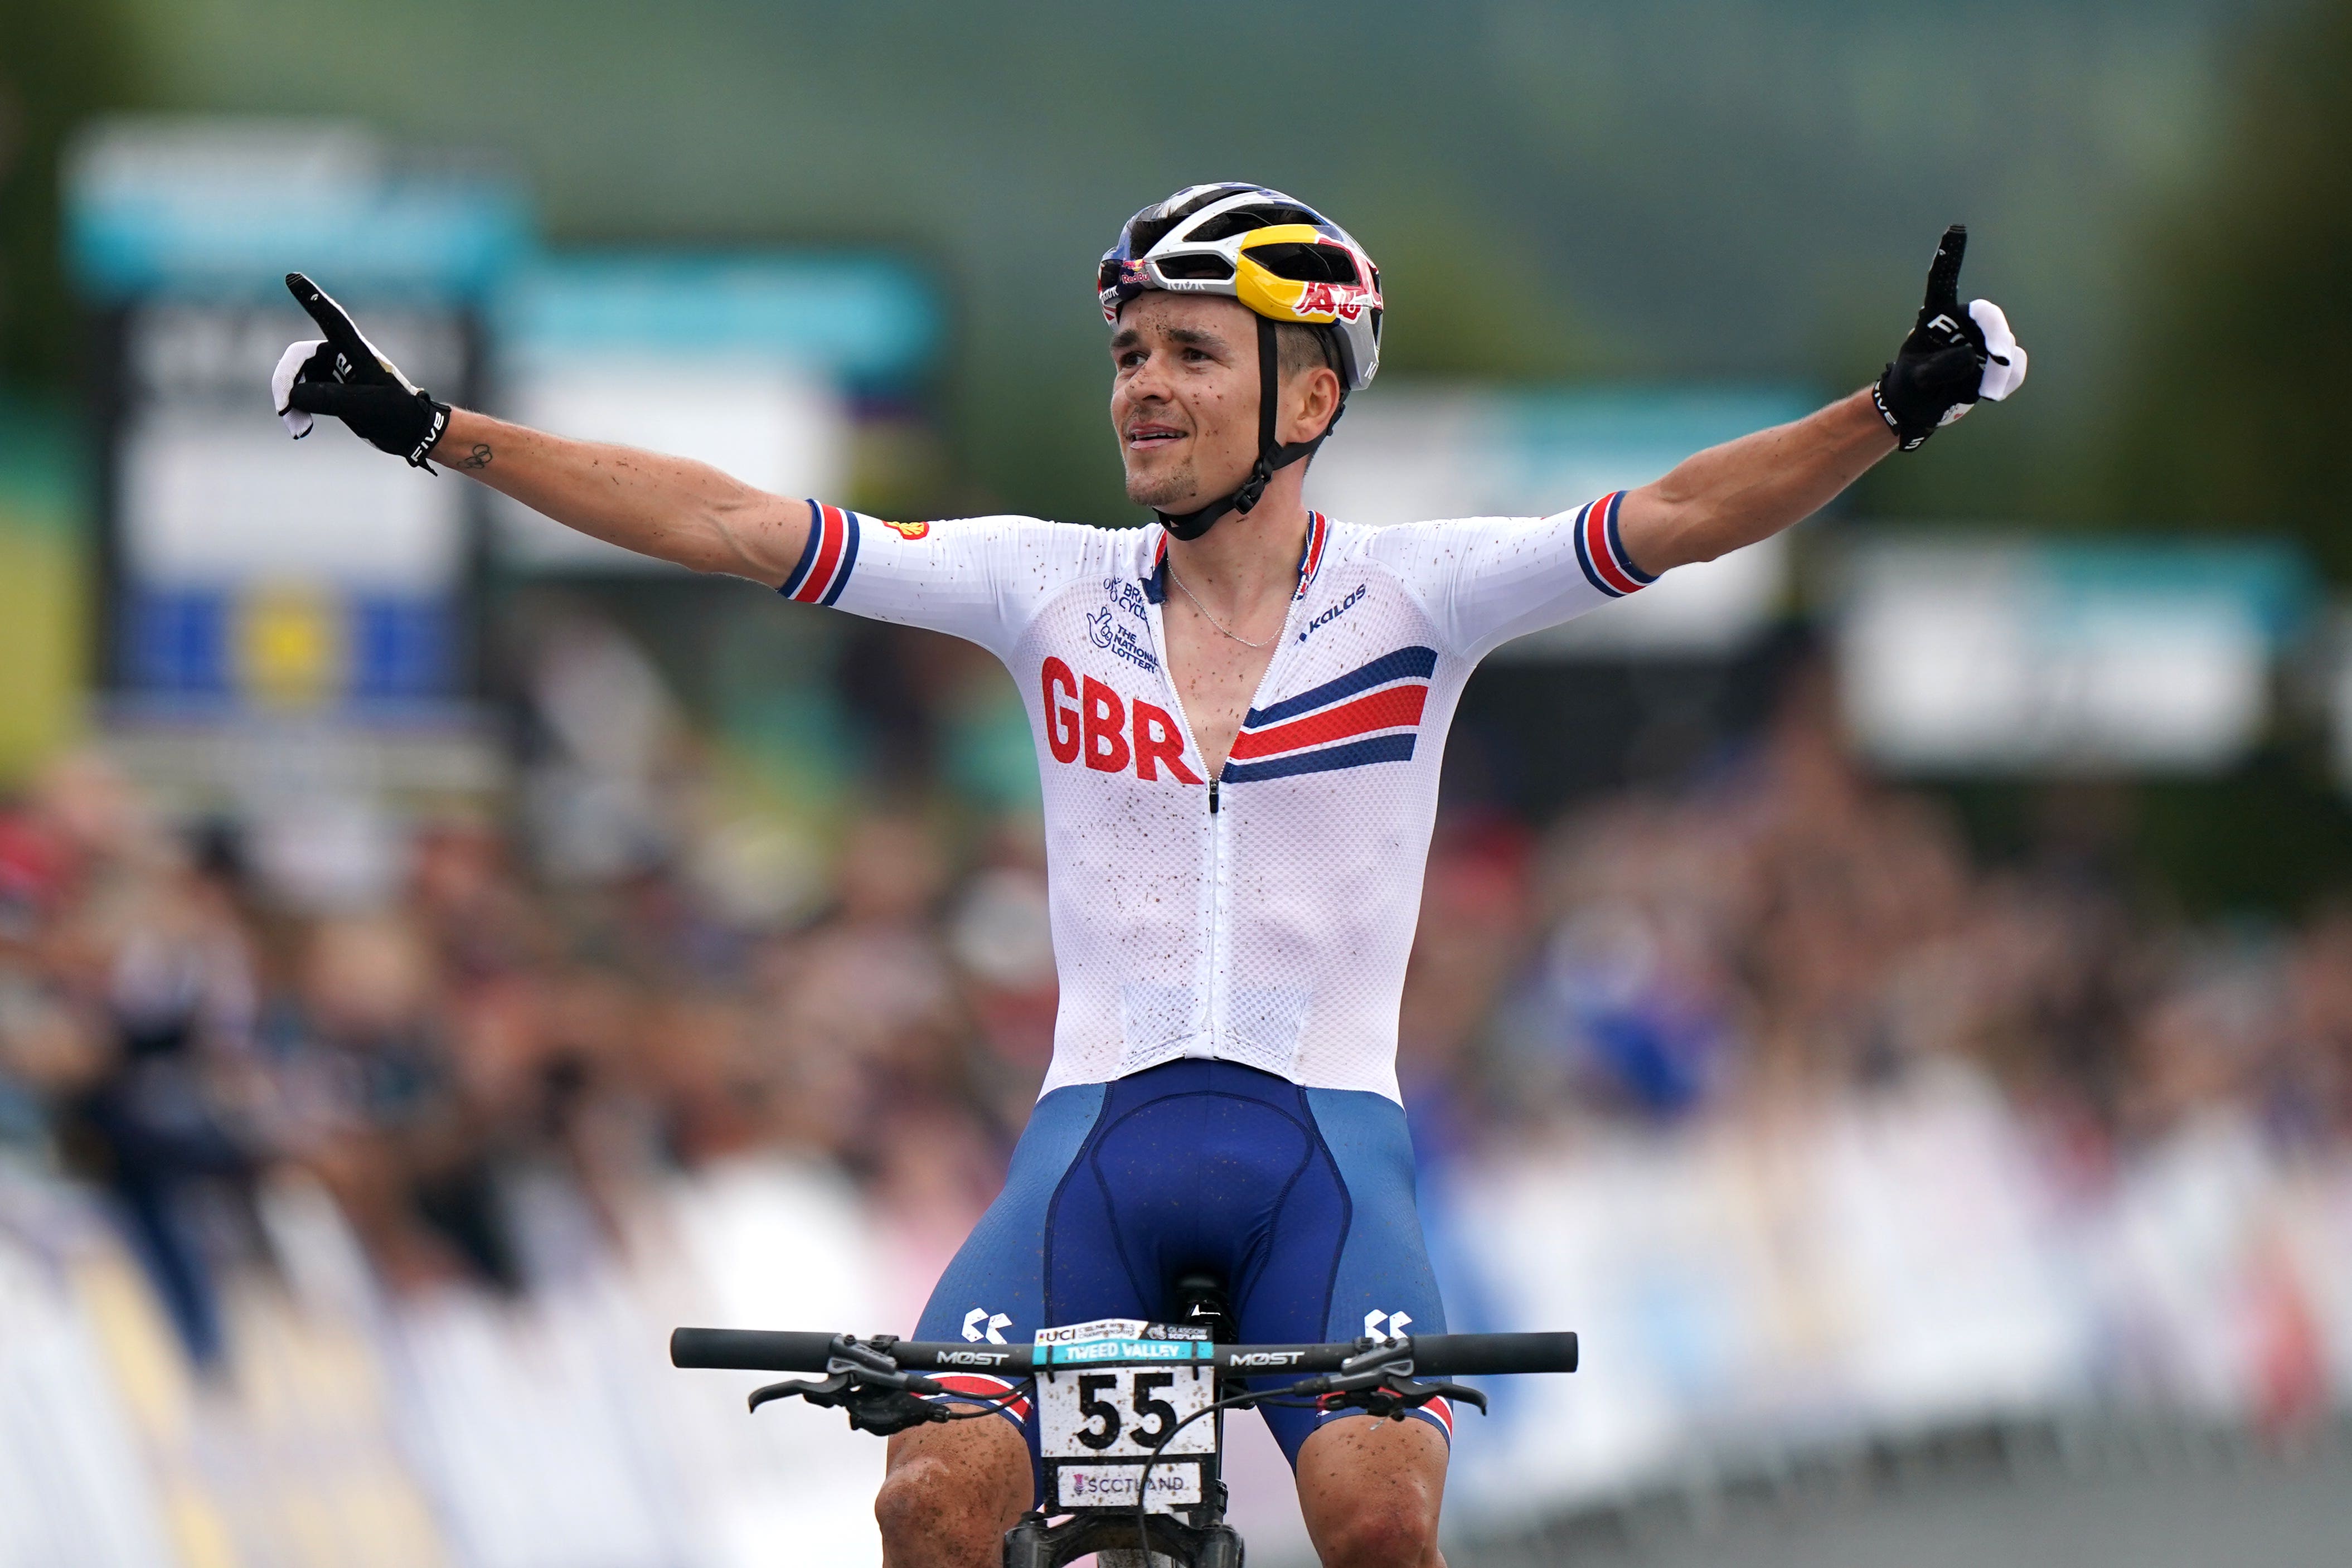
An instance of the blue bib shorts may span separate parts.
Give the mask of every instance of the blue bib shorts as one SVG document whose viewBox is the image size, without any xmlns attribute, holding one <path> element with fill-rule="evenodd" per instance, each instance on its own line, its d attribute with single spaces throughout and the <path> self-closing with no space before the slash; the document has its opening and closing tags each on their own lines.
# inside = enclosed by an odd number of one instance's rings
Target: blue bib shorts
<svg viewBox="0 0 2352 1568">
<path fill-rule="evenodd" d="M 1108 1082 L 1060 1087 L 1041 1099 L 1015 1148 L 1003 1190 L 975 1227 L 936 1287 L 914 1337 L 925 1341 L 1028 1343 L 1037 1329 L 1116 1317 L 1165 1322 L 1179 1279 L 1208 1271 L 1224 1281 L 1238 1341 L 1254 1344 L 1346 1341 L 1370 1334 L 1444 1333 L 1444 1315 L 1416 1210 L 1413 1154 L 1402 1107 L 1375 1092 L 1305 1088 L 1275 1075 L 1228 1061 L 1186 1058 Z M 1294 1469 L 1301 1444 L 1321 1424 L 1349 1412 L 1267 1408 L 1261 1412 Z M 1011 1385 L 994 1377 L 957 1373 L 940 1379 L 961 1393 L 995 1398 Z M 1022 1428 L 1035 1463 L 1039 1435 L 1024 1400 L 1004 1410 Z M 1439 1402 L 1415 1415 L 1451 1435 L 1451 1412 Z"/>
</svg>

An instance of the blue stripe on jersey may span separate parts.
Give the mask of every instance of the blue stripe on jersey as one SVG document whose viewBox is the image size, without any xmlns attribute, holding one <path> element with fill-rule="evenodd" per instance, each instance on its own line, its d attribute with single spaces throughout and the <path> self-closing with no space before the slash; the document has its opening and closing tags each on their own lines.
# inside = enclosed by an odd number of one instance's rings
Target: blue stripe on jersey
<svg viewBox="0 0 2352 1568">
<path fill-rule="evenodd" d="M 841 508 L 845 532 L 843 552 L 832 585 L 820 601 L 821 605 L 834 606 L 849 580 L 856 559 L 859 539 L 858 515 L 847 508 Z"/>
<path fill-rule="evenodd" d="M 1318 750 L 1294 753 L 1254 762 L 1228 762 L 1220 777 L 1223 783 L 1256 781 L 1386 762 L 1410 760 L 1414 753 L 1416 736 L 1412 733 L 1384 735 Z"/>
<path fill-rule="evenodd" d="M 812 499 L 808 501 L 811 512 L 810 525 L 803 554 L 791 574 L 777 591 L 788 598 L 797 591 L 817 557 L 824 535 L 824 518 L 818 503 Z"/>
<path fill-rule="evenodd" d="M 1259 728 L 1323 707 L 1351 695 L 1391 681 L 1407 678 L 1428 679 L 1433 673 L 1437 658 L 1436 651 L 1425 646 L 1408 646 L 1385 654 L 1352 672 L 1262 710 L 1250 709 L 1244 717 L 1244 728 Z"/>
<path fill-rule="evenodd" d="M 1623 496 L 1622 491 L 1612 497 L 1606 525 L 1607 540 L 1615 566 L 1635 581 L 1645 586 L 1656 581 L 1656 575 L 1644 573 L 1633 565 L 1622 544 L 1619 529 L 1619 520 Z"/>
<path fill-rule="evenodd" d="M 1571 528 L 1573 545 L 1580 566 L 1591 585 L 1610 598 L 1622 597 L 1622 592 L 1603 579 L 1591 558 L 1586 541 L 1586 525 L 1591 507 L 1589 503 L 1584 508 L 1580 508 Z"/>
</svg>

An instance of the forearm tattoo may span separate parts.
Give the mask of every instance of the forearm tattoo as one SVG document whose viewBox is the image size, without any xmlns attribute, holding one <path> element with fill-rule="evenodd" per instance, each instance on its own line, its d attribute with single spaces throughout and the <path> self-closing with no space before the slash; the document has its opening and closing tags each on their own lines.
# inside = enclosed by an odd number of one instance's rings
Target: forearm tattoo
<svg viewBox="0 0 2352 1568">
<path fill-rule="evenodd" d="M 456 466 L 469 470 L 478 470 L 488 466 L 494 458 L 492 449 L 488 444 L 477 444 L 472 446 L 469 452 L 457 460 Z"/>
</svg>

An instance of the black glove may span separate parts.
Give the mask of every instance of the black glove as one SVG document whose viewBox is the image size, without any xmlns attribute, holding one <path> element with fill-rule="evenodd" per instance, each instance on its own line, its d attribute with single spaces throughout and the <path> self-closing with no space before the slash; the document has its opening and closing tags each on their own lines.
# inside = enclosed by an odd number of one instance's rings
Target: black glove
<svg viewBox="0 0 2352 1568">
<path fill-rule="evenodd" d="M 425 457 L 446 429 L 452 409 L 415 386 L 362 335 L 349 315 L 302 273 L 289 273 L 286 285 L 327 337 L 291 345 L 281 358 L 271 381 L 277 411 L 297 440 L 310 433 L 314 413 L 338 418 L 380 451 L 405 458 L 412 465 L 432 471 Z"/>
<path fill-rule="evenodd" d="M 1945 232 L 1930 270 L 1926 297 L 1915 326 L 1873 389 L 1874 402 L 1905 451 L 1916 450 L 1938 428 L 1963 416 L 1981 397 L 2001 401 L 2025 379 L 2026 359 L 1999 307 L 1979 298 L 1962 310 L 1958 297 L 1958 280 L 1967 244 L 1966 227 L 1955 224 Z"/>
</svg>

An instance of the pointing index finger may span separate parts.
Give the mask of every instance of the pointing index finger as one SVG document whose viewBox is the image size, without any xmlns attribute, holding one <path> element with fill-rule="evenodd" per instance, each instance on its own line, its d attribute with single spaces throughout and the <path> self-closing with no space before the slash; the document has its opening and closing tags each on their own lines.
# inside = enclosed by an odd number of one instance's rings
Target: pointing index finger
<svg viewBox="0 0 2352 1568">
<path fill-rule="evenodd" d="M 363 336 L 346 311 L 305 275 L 295 271 L 285 276 L 289 290 L 317 324 L 329 342 L 354 366 L 378 367 L 382 358 Z"/>
<path fill-rule="evenodd" d="M 1940 241 L 1929 272 L 1924 308 L 1927 319 L 1940 313 L 1958 319 L 1959 311 L 1958 284 L 1968 239 L 1966 225 L 1957 224 L 1948 226 Z"/>
</svg>

